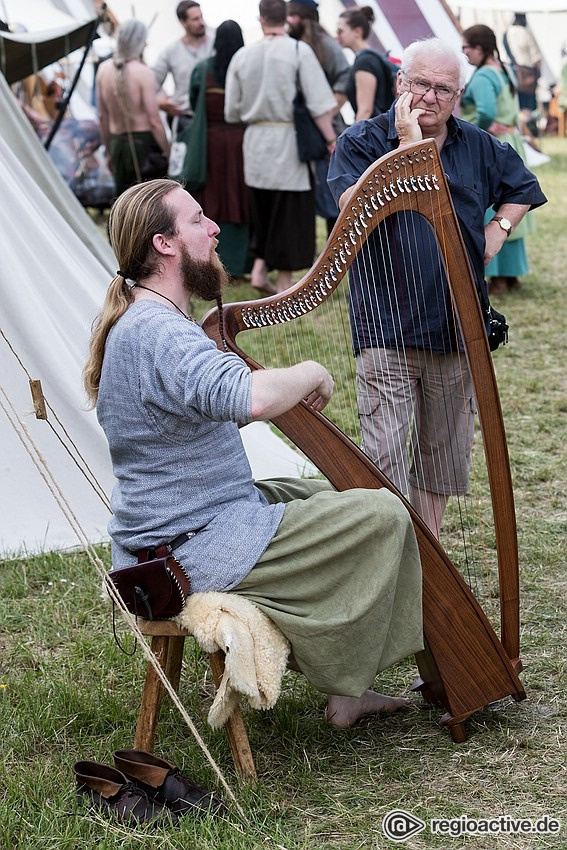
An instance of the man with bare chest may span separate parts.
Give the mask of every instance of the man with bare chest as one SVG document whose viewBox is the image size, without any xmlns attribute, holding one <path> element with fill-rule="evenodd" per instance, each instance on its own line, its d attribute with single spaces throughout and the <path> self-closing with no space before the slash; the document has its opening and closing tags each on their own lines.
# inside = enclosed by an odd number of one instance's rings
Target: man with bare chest
<svg viewBox="0 0 567 850">
<path fill-rule="evenodd" d="M 153 72 L 143 63 L 142 56 L 146 42 L 147 32 L 145 25 L 137 19 L 123 22 L 118 31 L 116 50 L 113 57 L 102 63 L 97 72 L 96 87 L 101 136 L 106 149 L 108 165 L 113 174 L 117 196 L 129 186 L 141 180 L 141 168 L 149 148 L 157 144 L 165 154 L 169 156 L 169 144 L 159 112 Z"/>
</svg>

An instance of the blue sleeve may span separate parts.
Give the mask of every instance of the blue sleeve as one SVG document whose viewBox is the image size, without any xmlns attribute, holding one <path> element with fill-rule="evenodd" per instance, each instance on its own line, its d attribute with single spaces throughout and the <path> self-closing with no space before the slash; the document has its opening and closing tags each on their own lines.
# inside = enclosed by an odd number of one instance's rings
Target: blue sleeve
<svg viewBox="0 0 567 850">
<path fill-rule="evenodd" d="M 184 333 L 180 333 L 177 321 L 174 334 L 168 322 L 162 324 L 155 338 L 148 344 L 153 360 L 153 372 L 143 376 L 142 398 L 144 402 L 168 413 L 199 421 L 204 417 L 212 421 L 246 423 L 252 422 L 251 403 L 251 372 L 246 363 L 237 355 L 220 352 L 198 325 L 188 324 Z"/>
<path fill-rule="evenodd" d="M 369 166 L 386 153 L 393 147 L 386 138 L 385 132 L 372 120 L 364 120 L 355 123 L 342 133 L 338 140 L 330 161 L 328 173 L 328 185 L 336 203 L 346 190 L 356 183 Z"/>
<path fill-rule="evenodd" d="M 484 251 L 484 216 L 487 209 L 493 205 L 497 208 L 506 203 L 528 205 L 533 208 L 541 206 L 547 200 L 535 176 L 525 165 L 522 159 L 509 144 L 501 142 L 475 125 L 460 119 L 454 119 L 458 130 L 443 146 L 441 156 L 459 223 L 477 279 L 482 280 L 484 273 L 483 255 Z"/>
<path fill-rule="evenodd" d="M 497 146 L 497 160 L 499 168 L 499 179 L 497 185 L 493 187 L 493 197 L 491 202 L 497 207 L 505 203 L 518 204 L 529 204 L 532 209 L 536 208 L 546 203 L 547 199 L 541 189 L 535 174 L 529 170 L 520 156 L 508 143 L 502 143 L 490 136 L 489 137 L 492 143 Z"/>
</svg>

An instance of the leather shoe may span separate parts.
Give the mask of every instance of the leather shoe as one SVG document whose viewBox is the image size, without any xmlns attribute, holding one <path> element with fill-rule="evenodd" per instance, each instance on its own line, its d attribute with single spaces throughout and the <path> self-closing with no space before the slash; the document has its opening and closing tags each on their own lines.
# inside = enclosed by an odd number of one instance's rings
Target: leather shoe
<svg viewBox="0 0 567 850">
<path fill-rule="evenodd" d="M 221 814 L 225 812 L 225 807 L 221 800 L 214 796 L 211 792 L 182 776 L 178 768 L 171 763 L 150 753 L 139 750 L 119 750 L 114 753 L 115 766 L 131 779 L 153 799 L 166 806 L 177 815 L 189 813 L 208 812 L 212 814 Z"/>
<path fill-rule="evenodd" d="M 73 768 L 77 783 L 77 795 L 80 802 L 87 802 L 124 823 L 137 826 L 148 823 L 155 825 L 170 825 L 177 822 L 177 816 L 159 802 L 150 798 L 146 792 L 132 783 L 120 770 L 91 761 L 85 760 L 74 763 Z"/>
<path fill-rule="evenodd" d="M 494 277 L 489 279 L 489 291 L 490 295 L 502 295 L 508 293 L 508 287 L 506 277 Z"/>
</svg>

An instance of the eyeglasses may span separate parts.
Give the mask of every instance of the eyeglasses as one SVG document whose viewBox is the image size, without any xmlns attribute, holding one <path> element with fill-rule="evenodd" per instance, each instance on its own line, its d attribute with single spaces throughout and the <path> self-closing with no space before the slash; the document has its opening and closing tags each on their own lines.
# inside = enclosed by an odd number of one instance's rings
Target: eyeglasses
<svg viewBox="0 0 567 850">
<path fill-rule="evenodd" d="M 411 92 L 419 96 L 423 96 L 433 89 L 436 98 L 440 102 L 448 102 L 452 101 L 458 92 L 446 86 L 436 86 L 422 80 L 417 80 L 411 79 L 404 74 L 405 79 Z"/>
</svg>

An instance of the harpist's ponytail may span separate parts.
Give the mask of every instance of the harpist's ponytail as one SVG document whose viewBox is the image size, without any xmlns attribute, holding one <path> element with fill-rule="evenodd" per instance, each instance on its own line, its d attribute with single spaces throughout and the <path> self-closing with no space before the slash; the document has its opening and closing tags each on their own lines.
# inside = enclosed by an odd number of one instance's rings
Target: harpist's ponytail
<svg viewBox="0 0 567 850">
<path fill-rule="evenodd" d="M 168 180 L 154 180 L 132 186 L 119 196 L 112 207 L 109 219 L 109 229 L 110 241 L 120 268 L 111 282 L 107 292 L 102 311 L 93 325 L 90 347 L 90 354 L 83 373 L 84 386 L 90 403 L 93 407 L 97 400 L 106 340 L 111 329 L 133 301 L 132 286 L 128 281 L 140 281 L 160 271 L 159 256 L 153 247 L 153 236 L 157 234 L 174 235 L 176 231 L 175 212 L 164 200 L 170 192 L 181 189 L 179 183 Z"/>
</svg>

